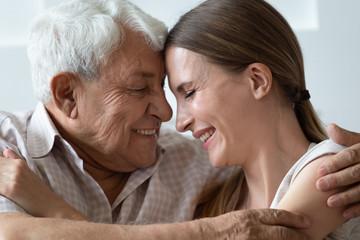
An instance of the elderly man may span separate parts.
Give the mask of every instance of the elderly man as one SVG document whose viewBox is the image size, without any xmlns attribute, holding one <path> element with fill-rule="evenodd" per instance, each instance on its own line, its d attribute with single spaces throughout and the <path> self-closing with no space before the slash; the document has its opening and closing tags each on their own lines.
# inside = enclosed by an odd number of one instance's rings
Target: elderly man
<svg viewBox="0 0 360 240">
<path fill-rule="evenodd" d="M 197 198 L 203 189 L 216 181 L 222 181 L 230 169 L 217 170 L 210 167 L 205 153 L 198 144 L 169 131 L 160 131 L 161 123 L 170 120 L 172 112 L 165 98 L 163 88 L 165 76 L 162 49 L 166 34 L 165 26 L 125 0 L 91 1 L 76 0 L 47 11 L 37 18 L 32 26 L 28 52 L 32 68 L 35 93 L 41 102 L 34 111 L 23 113 L 0 113 L 0 150 L 8 154 L 8 147 L 26 161 L 29 166 L 58 196 L 91 221 L 102 223 L 116 223 L 120 225 L 109 225 L 51 218 L 36 218 L 29 215 L 83 219 L 73 215 L 75 211 L 65 212 L 55 210 L 58 202 L 52 203 L 42 191 L 33 197 L 41 204 L 26 205 L 22 195 L 13 191 L 2 193 L 15 197 L 15 203 L 2 196 L 0 204 L 0 237 L 8 239 L 144 239 L 210 239 L 222 239 L 229 237 L 244 239 L 258 235 L 255 239 L 302 239 L 306 236 L 289 228 L 303 228 L 309 226 L 304 217 L 286 212 L 266 209 L 234 212 L 216 218 L 191 221 Z M 134 224 L 176 222 L 185 223 L 163 224 L 154 224 L 143 226 L 127 226 L 123 224 Z M 29 193 L 40 185 L 27 181 Z M 345 162 L 337 159 L 342 155 L 338 155 L 334 162 Z M 353 198 L 350 202 L 358 200 L 357 196 Z"/>
</svg>

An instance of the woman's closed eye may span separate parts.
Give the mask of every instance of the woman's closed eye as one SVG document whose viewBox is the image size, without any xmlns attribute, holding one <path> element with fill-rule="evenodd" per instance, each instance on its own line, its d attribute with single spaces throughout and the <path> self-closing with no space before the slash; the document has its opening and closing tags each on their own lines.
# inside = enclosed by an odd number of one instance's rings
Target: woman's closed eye
<svg viewBox="0 0 360 240">
<path fill-rule="evenodd" d="M 186 93 L 185 98 L 189 98 L 190 97 L 194 94 L 195 94 L 195 91 L 197 90 L 189 90 L 184 93 Z"/>
</svg>

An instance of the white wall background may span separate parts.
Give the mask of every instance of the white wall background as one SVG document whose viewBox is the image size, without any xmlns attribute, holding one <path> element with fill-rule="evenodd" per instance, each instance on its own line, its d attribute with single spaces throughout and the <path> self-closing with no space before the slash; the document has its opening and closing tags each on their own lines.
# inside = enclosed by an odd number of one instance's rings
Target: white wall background
<svg viewBox="0 0 360 240">
<path fill-rule="evenodd" d="M 360 0 L 269 0 L 289 21 L 295 30 L 303 50 L 305 60 L 307 83 L 313 105 L 325 123 L 335 122 L 346 128 L 360 132 L 360 63 L 359 59 L 360 51 Z M 30 74 L 29 65 L 26 54 L 26 29 L 31 19 L 43 9 L 64 1 L 65 0 L 0 0 L 0 110 L 12 111 L 33 109 L 37 103 L 33 95 Z M 152 15 L 163 21 L 170 27 L 174 24 L 180 15 L 203 0 L 131 0 L 136 4 Z M 174 109 L 176 108 L 175 101 L 170 91 L 167 96 Z M 174 118 L 169 124 L 174 124 Z"/>
</svg>

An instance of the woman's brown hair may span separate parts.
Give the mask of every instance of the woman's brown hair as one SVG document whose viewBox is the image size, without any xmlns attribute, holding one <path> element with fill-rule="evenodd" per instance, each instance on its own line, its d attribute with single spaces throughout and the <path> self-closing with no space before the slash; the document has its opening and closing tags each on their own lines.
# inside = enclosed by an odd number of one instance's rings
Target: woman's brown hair
<svg viewBox="0 0 360 240">
<path fill-rule="evenodd" d="M 265 64 L 270 68 L 274 81 L 284 94 L 289 102 L 293 104 L 295 113 L 302 129 L 308 140 L 317 143 L 327 138 L 326 133 L 309 100 L 306 89 L 303 58 L 300 46 L 294 33 L 284 17 L 268 3 L 262 0 L 207 0 L 181 17 L 177 24 L 170 31 L 165 44 L 165 50 L 169 47 L 181 47 L 203 55 L 207 61 L 217 64 L 231 72 L 239 72 L 245 69 L 249 64 L 257 62 Z M 224 186 L 211 188 L 203 196 L 195 217 L 215 216 L 235 209 L 241 188 L 241 184 L 244 180 L 240 167 Z"/>
</svg>

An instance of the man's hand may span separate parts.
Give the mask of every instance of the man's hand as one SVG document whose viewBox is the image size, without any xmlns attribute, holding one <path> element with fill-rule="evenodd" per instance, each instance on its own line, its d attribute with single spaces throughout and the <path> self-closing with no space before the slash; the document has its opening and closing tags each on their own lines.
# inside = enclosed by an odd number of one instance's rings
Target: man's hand
<svg viewBox="0 0 360 240">
<path fill-rule="evenodd" d="M 332 157 L 331 160 L 321 165 L 318 172 L 320 177 L 316 184 L 318 189 L 322 191 L 326 191 L 345 186 L 350 186 L 347 190 L 334 195 L 330 197 L 327 202 L 329 207 L 336 207 L 350 205 L 344 212 L 344 218 L 351 218 L 360 216 L 360 160 L 360 134 L 342 129 L 334 124 L 330 124 L 327 129 L 329 135 L 336 143 L 347 146 L 350 146 Z"/>
<path fill-rule="evenodd" d="M 128 226 L 104 224 L 94 224 L 83 221 L 69 221 L 60 219 L 38 218 L 31 218 L 27 215 L 19 213 L 0 214 L 0 221 L 3 215 L 7 225 L 0 226 L 0 235 L 5 233 L 8 239 L 50 239 L 63 239 L 67 237 L 71 239 L 145 239 L 218 239 L 257 240 L 289 240 L 304 240 L 309 238 L 299 230 L 310 227 L 310 221 L 301 215 L 281 210 L 271 209 L 257 209 L 236 211 L 213 218 L 207 218 L 183 223 L 139 226 Z M 37 216 L 49 216 L 51 211 L 47 206 L 53 205 L 57 198 L 29 168 L 23 160 L 19 159 L 13 152 L 7 150 L 2 154 L 8 158 L 0 157 L 0 187 L 0 193 L 14 200 L 31 214 Z M 12 227 L 17 230 L 8 230 Z M 19 227 L 24 228 L 19 231 Z M 12 238 L 7 235 L 11 234 Z"/>
<path fill-rule="evenodd" d="M 187 239 L 206 240 L 210 239 L 217 240 L 224 240 L 222 239 L 234 240 L 308 240 L 308 236 L 295 229 L 301 229 L 308 226 L 304 217 L 281 210 L 267 209 L 261 209 L 257 210 L 248 210 L 236 211 L 213 218 L 206 218 L 198 220 L 180 223 L 160 224 L 136 225 L 102 224 L 83 221 L 74 221 L 61 219 L 33 218 L 27 215 L 18 213 L 0 213 L 0 239 L 33 240 L 46 239 L 61 240 L 66 239 L 81 240 L 85 239 L 90 240 L 106 239 L 107 240 L 120 240 L 125 239 L 140 240 L 144 239 L 151 240 L 178 240 Z"/>
<path fill-rule="evenodd" d="M 209 220 L 213 222 L 211 228 L 213 229 L 204 229 L 204 232 L 209 232 L 209 239 L 220 239 L 261 240 L 269 239 L 276 240 L 286 240 L 291 239 L 293 240 L 308 239 L 306 235 L 298 230 L 308 228 L 311 226 L 310 220 L 298 214 L 288 212 L 283 210 L 271 209 L 254 209 L 252 210 L 241 210 L 225 214 L 215 218 L 207 218 L 204 220 Z M 214 234 L 214 228 L 218 232 Z"/>
<path fill-rule="evenodd" d="M 40 217 L 52 217 L 67 218 L 77 220 L 87 220 L 84 216 L 65 202 L 56 196 L 56 194 L 50 190 L 38 176 L 29 168 L 25 161 L 19 158 L 13 151 L 6 149 L 2 154 L 3 158 L 0 151 L 0 194 L 10 199 L 15 202 L 33 216 Z"/>
</svg>

